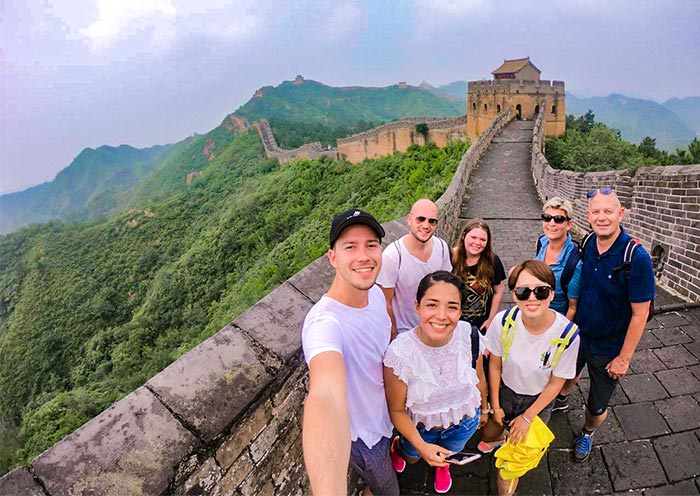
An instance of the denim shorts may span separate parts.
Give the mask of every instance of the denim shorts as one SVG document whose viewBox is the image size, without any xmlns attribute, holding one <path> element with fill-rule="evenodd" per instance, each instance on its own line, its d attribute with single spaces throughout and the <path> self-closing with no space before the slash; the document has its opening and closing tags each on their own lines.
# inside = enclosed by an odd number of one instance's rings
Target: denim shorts
<svg viewBox="0 0 700 496">
<path fill-rule="evenodd" d="M 392 468 L 390 458 L 390 439 L 383 436 L 379 442 L 370 448 L 359 438 L 351 443 L 350 464 L 352 467 L 365 482 L 374 495 L 399 496 L 399 487 L 395 471 Z"/>
<path fill-rule="evenodd" d="M 474 417 L 463 417 L 460 422 L 445 429 L 426 429 L 421 425 L 416 427 L 423 440 L 428 443 L 438 445 L 452 452 L 458 452 L 462 450 L 467 442 L 473 435 L 478 428 L 480 416 L 480 409 L 477 409 Z M 415 449 L 407 439 L 401 436 L 399 441 L 402 452 L 407 456 L 413 458 L 417 458 L 421 456 L 419 452 Z"/>
<path fill-rule="evenodd" d="M 504 422 L 508 423 L 516 417 L 524 413 L 537 399 L 540 395 L 530 395 L 518 394 L 508 387 L 502 382 L 499 389 L 499 403 L 505 414 Z M 554 401 L 545 406 L 538 415 L 543 422 L 547 423 L 551 415 Z"/>
</svg>

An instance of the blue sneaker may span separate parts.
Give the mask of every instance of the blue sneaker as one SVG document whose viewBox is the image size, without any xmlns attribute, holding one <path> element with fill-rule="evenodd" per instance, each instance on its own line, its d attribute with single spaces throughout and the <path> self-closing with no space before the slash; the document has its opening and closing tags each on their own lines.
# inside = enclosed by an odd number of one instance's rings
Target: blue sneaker
<svg viewBox="0 0 700 496">
<path fill-rule="evenodd" d="M 575 462 L 583 462 L 589 458 L 592 448 L 592 438 L 590 434 L 582 434 L 576 438 L 574 443 L 575 449 Z"/>
</svg>

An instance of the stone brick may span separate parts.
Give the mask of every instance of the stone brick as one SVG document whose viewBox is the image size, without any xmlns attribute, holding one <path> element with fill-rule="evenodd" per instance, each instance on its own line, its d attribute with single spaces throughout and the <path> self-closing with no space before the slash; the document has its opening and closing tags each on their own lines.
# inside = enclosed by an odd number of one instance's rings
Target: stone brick
<svg viewBox="0 0 700 496">
<path fill-rule="evenodd" d="M 174 475 L 174 468 L 197 444 L 196 438 L 179 423 L 145 387 L 141 387 L 112 406 L 43 453 L 33 461 L 34 470 L 51 494 L 116 494 L 147 495 L 163 493 Z"/>
<path fill-rule="evenodd" d="M 646 441 L 614 444 L 601 447 L 613 486 L 616 491 L 626 491 L 632 489 L 648 487 L 667 483 L 663 469 L 650 442 Z"/>
<path fill-rule="evenodd" d="M 271 422 L 267 424 L 250 445 L 250 450 L 253 460 L 256 464 L 265 456 L 272 446 L 277 440 L 279 436 L 279 425 L 281 421 L 285 421 L 288 419 L 280 419 L 274 418 Z"/>
<path fill-rule="evenodd" d="M 641 338 L 637 347 L 637 350 L 649 349 L 662 347 L 664 345 L 650 332 L 644 332 Z"/>
<path fill-rule="evenodd" d="M 653 374 L 640 374 L 622 377 L 619 382 L 627 396 L 632 403 L 647 401 L 651 401 L 664 398 L 668 396 L 666 391 Z"/>
<path fill-rule="evenodd" d="M 19 467 L 0 477 L 0 494 L 10 496 L 16 495 L 19 496 L 46 496 L 41 487 L 37 484 L 29 471 L 26 467 Z"/>
<path fill-rule="evenodd" d="M 696 378 L 700 379 L 700 364 L 693 366 L 688 368 L 691 372 Z"/>
<path fill-rule="evenodd" d="M 241 453 L 264 428 L 273 419 L 271 402 L 268 400 L 257 406 L 253 412 L 232 429 L 232 434 L 228 437 L 224 441 L 216 452 L 216 458 L 221 466 L 226 470 L 238 458 Z"/>
<path fill-rule="evenodd" d="M 643 350 L 639 350 L 635 352 L 631 361 L 630 368 L 636 374 L 648 373 L 666 369 L 666 367 L 651 350 L 647 349 Z"/>
<path fill-rule="evenodd" d="M 637 404 L 621 405 L 614 408 L 615 413 L 628 440 L 644 439 L 669 433 L 671 432 L 664 419 L 652 403 L 638 403 Z"/>
<path fill-rule="evenodd" d="M 313 303 L 289 283 L 284 283 L 234 320 L 233 324 L 245 331 L 264 347 L 274 353 L 285 361 L 289 360 L 298 353 L 301 346 L 301 336 L 300 325 Z"/>
<path fill-rule="evenodd" d="M 235 461 L 217 484 L 212 491 L 212 496 L 227 496 L 233 494 L 242 483 L 254 470 L 254 465 L 250 457 L 247 452 L 243 452 Z"/>
<path fill-rule="evenodd" d="M 677 432 L 700 428 L 700 406 L 692 396 L 680 396 L 655 402 L 656 407 L 663 416 L 673 432 Z"/>
<path fill-rule="evenodd" d="M 694 340 L 684 332 L 683 332 L 682 328 L 676 327 L 670 328 L 663 328 L 652 331 L 655 336 L 666 346 L 688 343 Z"/>
<path fill-rule="evenodd" d="M 213 457 L 210 457 L 203 463 L 195 473 L 193 473 L 183 485 L 182 490 L 183 494 L 209 494 L 214 485 L 223 477 L 223 471 L 216 463 Z"/>
<path fill-rule="evenodd" d="M 258 359 L 251 344 L 239 330 L 231 326 L 228 326 L 190 351 L 150 380 L 148 384 L 172 410 L 178 413 L 208 441 L 221 433 L 249 404 L 262 389 L 271 382 L 272 378 Z"/>
<path fill-rule="evenodd" d="M 681 328 L 685 334 L 691 337 L 695 341 L 700 341 L 700 325 L 696 323 L 697 324 L 686 325 Z M 693 316 L 688 316 L 689 320 Z"/>
<path fill-rule="evenodd" d="M 700 392 L 700 381 L 694 376 L 690 370 L 683 368 L 656 372 L 655 375 L 672 397 L 685 394 L 691 394 L 696 392 Z"/>
<path fill-rule="evenodd" d="M 303 294 L 313 302 L 317 302 L 330 286 L 334 277 L 335 271 L 330 264 L 325 254 L 298 272 L 287 281 L 287 282 Z"/>
<path fill-rule="evenodd" d="M 667 328 L 679 326 L 683 326 L 688 324 L 688 320 L 683 316 L 677 312 L 668 312 L 670 313 L 661 314 L 654 317 L 663 327 Z"/>
<path fill-rule="evenodd" d="M 689 496 L 700 494 L 694 482 L 692 481 L 683 481 L 675 484 L 652 488 L 648 489 L 644 491 L 644 496 L 680 496 L 678 495 Z"/>
<path fill-rule="evenodd" d="M 572 463 L 572 453 L 568 451 L 550 450 L 547 455 L 550 469 L 553 493 L 557 495 L 577 495 L 588 496 L 592 494 L 606 494 L 612 492 L 612 487 L 599 446 L 594 446 L 589 459 L 584 463 Z"/>
<path fill-rule="evenodd" d="M 671 482 L 676 482 L 693 477 L 700 476 L 700 442 L 693 432 L 687 432 L 661 437 L 652 441 L 658 453 L 659 458 Z"/>
<path fill-rule="evenodd" d="M 700 341 L 696 342 L 695 342 L 684 344 L 684 347 L 694 356 L 698 359 L 700 359 Z"/>
<path fill-rule="evenodd" d="M 604 444 L 623 441 L 625 440 L 625 435 L 618 419 L 614 413 L 609 410 L 608 416 L 605 422 L 596 429 L 594 443 L 597 444 Z M 566 412 L 570 424 L 571 432 L 561 436 L 567 442 L 561 447 L 566 448 L 571 448 L 575 437 L 579 435 L 584 423 L 584 410 L 571 410 Z"/>
</svg>

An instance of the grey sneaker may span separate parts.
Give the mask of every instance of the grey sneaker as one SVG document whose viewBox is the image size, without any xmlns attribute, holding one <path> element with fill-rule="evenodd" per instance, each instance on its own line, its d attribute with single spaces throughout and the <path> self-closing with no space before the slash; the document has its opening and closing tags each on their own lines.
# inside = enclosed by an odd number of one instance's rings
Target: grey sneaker
<svg viewBox="0 0 700 496">
<path fill-rule="evenodd" d="M 558 395 L 555 399 L 552 411 L 563 411 L 568 409 L 569 407 L 568 400 L 568 396 L 564 396 L 562 400 Z"/>
</svg>

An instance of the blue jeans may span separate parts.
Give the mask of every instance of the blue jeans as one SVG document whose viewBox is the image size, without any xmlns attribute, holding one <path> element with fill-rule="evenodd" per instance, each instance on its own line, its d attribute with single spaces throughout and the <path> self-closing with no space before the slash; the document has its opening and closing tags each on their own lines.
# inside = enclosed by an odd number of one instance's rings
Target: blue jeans
<svg viewBox="0 0 700 496">
<path fill-rule="evenodd" d="M 465 417 L 457 424 L 441 430 L 433 429 L 426 429 L 421 425 L 416 427 L 423 440 L 428 443 L 438 445 L 452 452 L 458 452 L 462 450 L 469 439 L 471 438 L 478 428 L 480 416 L 480 409 L 477 409 L 474 417 Z M 400 450 L 407 456 L 413 458 L 417 458 L 421 456 L 419 452 L 401 435 L 399 442 Z"/>
</svg>

